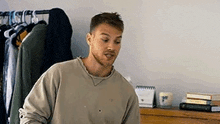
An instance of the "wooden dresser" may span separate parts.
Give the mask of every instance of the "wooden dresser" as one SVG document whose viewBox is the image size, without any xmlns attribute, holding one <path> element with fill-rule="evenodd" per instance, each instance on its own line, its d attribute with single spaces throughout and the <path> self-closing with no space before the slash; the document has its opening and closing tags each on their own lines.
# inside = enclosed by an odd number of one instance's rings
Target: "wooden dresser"
<svg viewBox="0 0 220 124">
<path fill-rule="evenodd" d="M 155 108 L 140 108 L 140 112 L 141 116 L 140 115 L 141 123 L 139 124 L 220 124 L 220 113 L 203 112 L 193 111 L 179 110 L 176 106 L 176 108 L 167 109 Z"/>
</svg>

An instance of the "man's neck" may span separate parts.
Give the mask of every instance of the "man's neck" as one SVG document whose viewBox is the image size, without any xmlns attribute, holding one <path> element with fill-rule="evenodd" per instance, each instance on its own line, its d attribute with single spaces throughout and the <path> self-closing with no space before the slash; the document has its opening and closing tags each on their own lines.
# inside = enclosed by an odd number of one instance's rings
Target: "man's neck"
<svg viewBox="0 0 220 124">
<path fill-rule="evenodd" d="M 106 67 L 103 66 L 93 60 L 88 57 L 87 58 L 83 58 L 82 61 L 87 70 L 91 75 L 99 77 L 105 77 L 111 74 L 112 68 L 113 68 L 112 66 Z"/>
</svg>

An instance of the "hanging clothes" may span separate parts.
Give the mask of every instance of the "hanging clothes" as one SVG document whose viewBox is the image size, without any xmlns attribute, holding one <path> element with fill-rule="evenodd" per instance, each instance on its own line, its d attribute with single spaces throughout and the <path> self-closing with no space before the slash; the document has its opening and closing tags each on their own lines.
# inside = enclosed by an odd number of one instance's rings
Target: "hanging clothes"
<svg viewBox="0 0 220 124">
<path fill-rule="evenodd" d="M 27 35 L 29 33 L 32 31 L 33 27 L 37 25 L 38 24 L 43 24 L 47 25 L 46 21 L 42 20 L 40 21 L 36 24 L 32 23 L 28 25 L 18 32 L 16 37 L 12 40 L 12 44 L 17 47 L 18 47 L 18 50 L 21 45 L 23 40 Z"/>
<path fill-rule="evenodd" d="M 28 26 L 28 30 L 19 32 L 19 35 L 13 35 L 13 38 L 9 38 L 4 46 L 5 51 L 4 52 L 4 62 L 3 75 L 5 75 L 5 78 L 3 78 L 5 95 L 4 96 L 5 105 L 6 109 L 7 117 L 10 117 L 10 119 L 7 118 L 11 124 L 18 124 L 20 123 L 18 110 L 23 106 L 24 100 L 41 74 L 45 71 L 51 66 L 56 63 L 73 59 L 72 55 L 71 48 L 72 27 L 69 20 L 67 16 L 63 10 L 59 8 L 52 8 L 54 9 L 43 11 L 38 11 L 38 14 L 42 12 L 45 14 L 49 14 L 49 25 L 43 23 L 46 21 L 44 21 L 38 24 L 33 24 Z M 16 66 L 16 71 L 11 72 Z M 11 12 L 8 16 L 10 17 Z M 11 58 L 13 55 L 14 59 Z M 18 31 L 15 32 L 18 33 Z M 17 64 L 11 64 L 16 63 Z"/>
<path fill-rule="evenodd" d="M 73 59 L 71 49 L 71 40 L 72 32 L 72 27 L 68 18 L 68 17 L 62 9 L 58 8 L 54 8 L 49 11 L 49 23 L 47 29 L 46 39 L 45 44 L 45 49 L 42 67 L 42 73 L 46 71 L 49 67 L 58 62 L 60 62 Z"/>
<path fill-rule="evenodd" d="M 19 111 L 18 113 L 19 108 L 21 108 L 24 102 L 24 100 L 41 74 L 40 69 L 43 59 L 44 51 L 44 47 L 46 35 L 46 30 L 47 28 L 45 24 L 39 24 L 35 26 L 34 26 L 32 30 L 24 39 L 20 47 L 18 57 L 16 75 L 16 82 L 13 95 L 12 102 L 10 118 L 10 124 L 18 124 L 20 123 L 19 116 Z"/>
<path fill-rule="evenodd" d="M 10 27 L 10 26 L 5 25 L 1 25 L 0 28 L 0 94 L 3 98 L 2 93 L 3 95 L 3 67 L 4 57 L 5 43 L 6 39 L 7 39 L 4 35 L 4 31 L 8 30 Z"/>
<path fill-rule="evenodd" d="M 19 34 L 16 38 L 15 42 L 14 46 L 15 45 L 19 48 L 24 38 L 27 36 L 28 32 L 25 30 Z"/>
<path fill-rule="evenodd" d="M 15 37 L 16 34 L 12 34 L 9 39 L 6 40 L 5 47 L 6 48 L 5 51 L 4 61 L 3 76 L 3 84 L 4 92 L 4 96 L 3 96 L 5 101 L 6 115 L 9 116 L 10 114 L 10 107 L 11 99 L 15 82 L 15 78 L 17 62 L 18 49 L 12 44 L 12 38 Z"/>
<path fill-rule="evenodd" d="M 21 33 L 25 30 L 25 26 L 21 26 L 17 25 L 19 27 L 13 27 L 12 32 L 13 32 L 10 37 L 6 40 L 5 48 L 5 53 L 4 70 L 4 79 L 3 83 L 4 93 L 3 91 L 4 95 L 3 95 L 5 106 L 6 111 L 7 123 L 11 122 L 10 121 L 10 114 L 12 98 L 14 90 L 14 86 L 16 82 L 15 80 L 17 65 L 18 47 L 15 43 L 17 40 L 21 40 L 28 34 L 26 33 Z M 21 36 L 22 34 L 22 38 Z"/>
<path fill-rule="evenodd" d="M 4 104 L 3 97 L 0 97 L 0 124 L 6 124 L 6 113 Z"/>
<path fill-rule="evenodd" d="M 0 72 L 4 71 L 3 70 L 4 55 L 5 43 L 5 42 L 7 38 L 6 39 L 4 35 L 4 31 L 8 30 L 10 27 L 10 26 L 5 25 L 1 25 L 0 28 Z"/>
<path fill-rule="evenodd" d="M 6 25 L 1 25 L 0 28 L 0 120 L 2 124 L 5 124 L 6 122 L 6 115 L 5 104 L 3 98 L 3 69 L 4 55 L 5 43 L 6 39 L 4 35 L 4 31 L 8 30 L 11 27 Z"/>
<path fill-rule="evenodd" d="M 31 83 L 35 82 L 41 75 L 40 71 L 44 53 L 39 51 L 44 49 L 44 44 L 46 32 L 46 25 L 47 25 L 46 21 L 42 20 L 38 22 L 35 14 L 37 13 L 48 14 L 49 12 L 48 10 L 32 11 L 27 10 L 26 14 L 30 13 L 35 16 L 35 21 L 28 25 L 25 20 L 25 12 L 23 11 L 22 22 L 17 22 L 16 18 L 16 14 L 20 14 L 16 11 L 14 14 L 14 11 L 10 12 L 4 12 L 2 16 L 9 16 L 8 21 L 9 25 L 5 26 L 11 27 L 4 30 L 0 24 L 0 69 L 0 108 L 0 123 L 7 124 L 10 122 L 10 112 L 15 112 L 11 108 L 13 104 L 16 107 L 20 108 L 23 104 L 23 101 L 30 90 L 32 88 Z M 35 29 L 34 35 L 36 32 L 35 39 L 28 38 L 29 36 L 33 38 L 32 34 L 34 33 L 30 34 L 36 25 L 37 28 L 38 24 L 44 24 L 44 27 L 41 31 L 40 28 Z M 21 84 L 25 90 L 16 90 L 16 93 L 14 90 L 17 83 L 18 79 L 18 86 Z M 18 57 L 19 48 L 22 48 L 22 52 L 19 55 L 21 55 L 20 59 L 16 57 Z M 13 96 L 18 92 L 20 96 L 18 99 L 15 95 L 15 99 Z M 14 98 L 16 102 L 17 99 L 17 106 L 12 102 Z M 27 41 L 24 39 L 30 39 L 29 43 L 26 43 Z M 18 116 L 18 109 L 14 114 Z M 31 85 L 25 87 L 27 82 Z M 21 41 L 26 41 L 23 46 Z M 17 71 L 19 76 L 16 79 Z M 28 59 L 33 60 L 29 63 Z M 38 40 L 42 40 L 44 42 L 39 42 Z M 36 42 L 35 44 L 31 43 L 32 41 Z M 29 82 L 29 78 L 31 78 L 31 82 Z M 16 68 L 18 64 L 20 67 Z M 6 40 L 2 40 L 3 37 Z M 31 66 L 27 65 L 31 63 Z M 27 44 L 32 44 L 28 46 Z M 19 63 L 16 62 L 20 60 Z M 4 31 L 7 30 L 7 32 Z M 2 82 L 1 80 L 2 76 Z"/>
</svg>

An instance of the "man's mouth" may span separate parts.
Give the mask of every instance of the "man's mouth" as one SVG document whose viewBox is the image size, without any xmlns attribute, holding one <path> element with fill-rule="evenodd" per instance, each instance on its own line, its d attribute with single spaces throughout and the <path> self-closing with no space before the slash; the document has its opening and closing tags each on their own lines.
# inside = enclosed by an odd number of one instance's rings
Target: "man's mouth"
<svg viewBox="0 0 220 124">
<path fill-rule="evenodd" d="M 105 56 L 109 59 L 110 59 L 115 56 L 114 55 L 113 53 L 106 53 Z"/>
<path fill-rule="evenodd" d="M 109 58 L 113 57 L 113 55 L 109 54 L 105 54 L 106 57 Z"/>
</svg>

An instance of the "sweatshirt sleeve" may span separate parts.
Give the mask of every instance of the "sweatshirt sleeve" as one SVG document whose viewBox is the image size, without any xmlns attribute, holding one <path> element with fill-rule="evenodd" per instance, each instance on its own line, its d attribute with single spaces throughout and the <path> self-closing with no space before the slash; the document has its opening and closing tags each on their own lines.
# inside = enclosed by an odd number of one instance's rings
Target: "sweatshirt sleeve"
<svg viewBox="0 0 220 124">
<path fill-rule="evenodd" d="M 123 121 L 123 123 L 121 124 L 140 124 L 140 120 L 139 105 L 138 98 L 135 92 L 134 91 L 128 102 L 127 107 Z"/>
<path fill-rule="evenodd" d="M 32 89 L 26 98 L 22 108 L 19 109 L 19 113 L 20 123 L 23 124 L 29 123 L 38 124 L 47 123 L 50 119 L 53 112 L 53 109 L 55 104 L 56 96 L 59 86 L 61 78 L 60 77 L 60 73 L 58 64 L 57 64 L 55 65 L 54 65 L 43 74 L 42 75 L 37 81 Z"/>
</svg>

